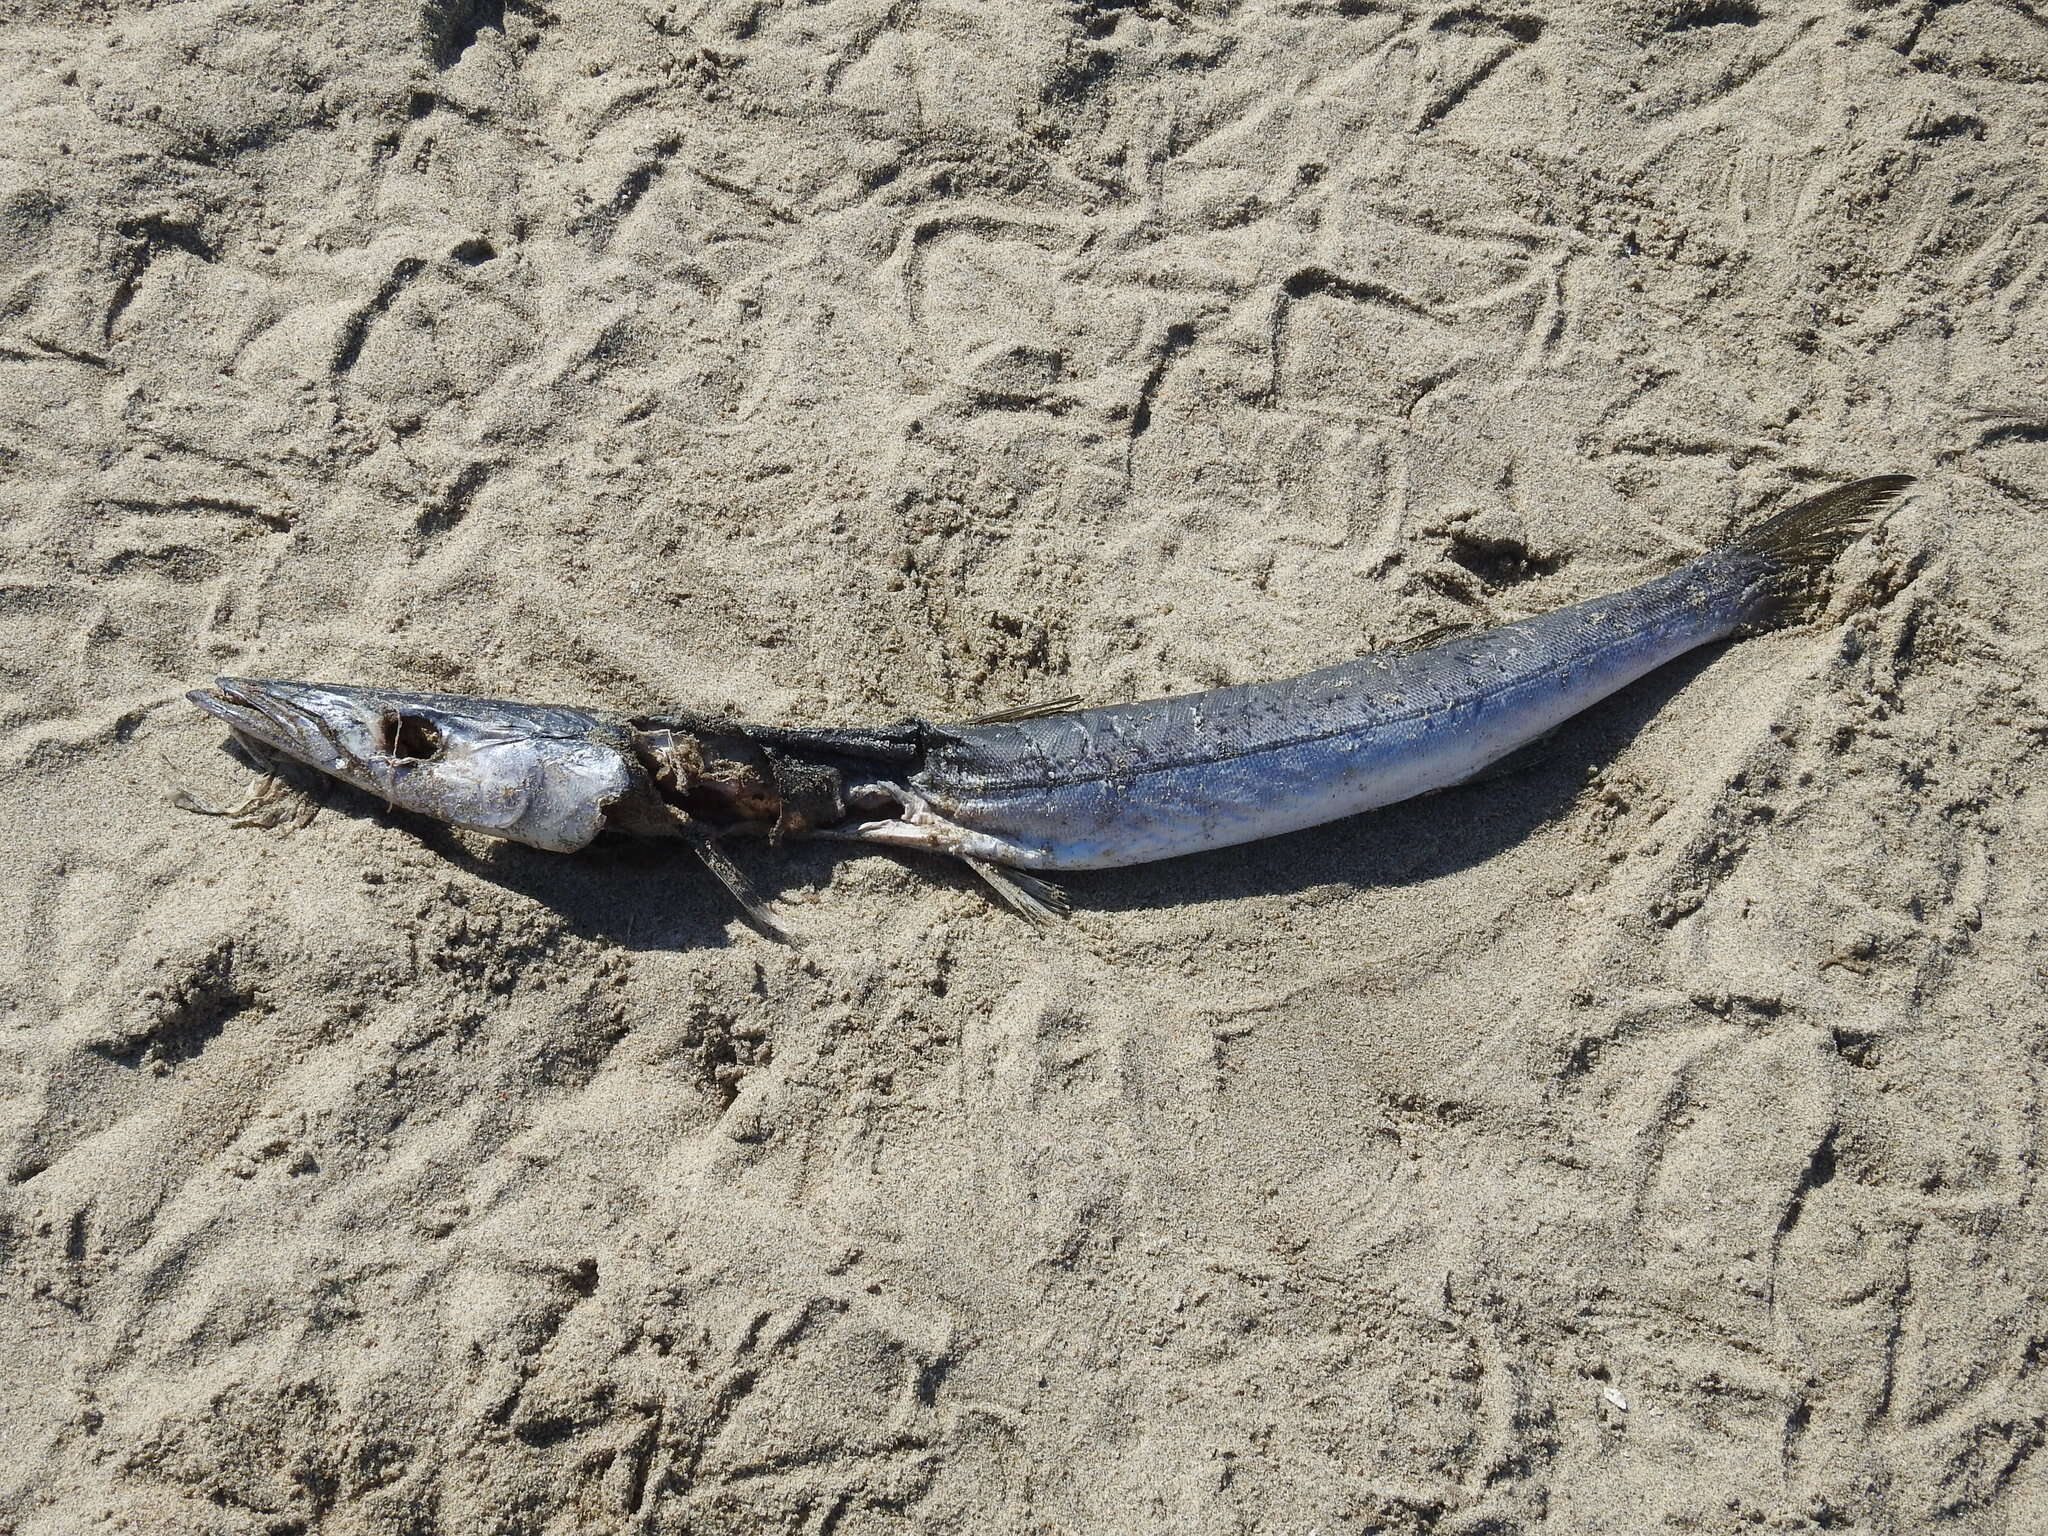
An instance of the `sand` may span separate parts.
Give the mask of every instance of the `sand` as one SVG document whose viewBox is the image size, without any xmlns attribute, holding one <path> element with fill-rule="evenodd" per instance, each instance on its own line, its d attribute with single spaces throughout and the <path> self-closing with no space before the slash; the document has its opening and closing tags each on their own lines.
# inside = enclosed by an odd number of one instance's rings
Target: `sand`
<svg viewBox="0 0 2048 1536">
<path fill-rule="evenodd" d="M 1115 3 L 76 0 L 18 8 L 0 30 L 0 1170 L 0 1529 L 10 1533 L 837 1532 L 2039 1532 L 2048 1524 L 2048 1228 L 2043 1227 L 2044 487 L 2048 487 L 2048 25 L 2022 0 L 1396 6 L 1367 0 Z M 235 801 L 249 779 L 182 691 L 229 671 L 822 723 L 963 714 L 1074 691 L 1099 702 L 1290 673 L 1446 623 L 1496 622 L 1630 585 L 1813 488 L 1888 470 L 1922 477 L 1806 626 L 1695 656 L 1584 716 L 1523 773 L 1268 844 L 1069 882 L 1079 915 L 1041 933 L 937 862 L 806 847 L 746 856 L 802 946 L 770 943 L 676 850 L 625 844 L 567 858 L 468 840 L 338 794 L 307 828 L 230 828 L 172 800 Z"/>
</svg>

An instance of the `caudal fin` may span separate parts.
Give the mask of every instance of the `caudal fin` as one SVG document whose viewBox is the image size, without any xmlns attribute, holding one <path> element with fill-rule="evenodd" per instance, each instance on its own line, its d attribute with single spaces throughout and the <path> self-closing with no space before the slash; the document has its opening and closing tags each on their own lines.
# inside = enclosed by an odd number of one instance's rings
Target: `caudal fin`
<svg viewBox="0 0 2048 1536">
<path fill-rule="evenodd" d="M 1809 610 L 1822 577 L 1833 563 L 1914 480 L 1908 475 L 1885 475 L 1863 479 L 1810 498 L 1746 530 L 1726 546 L 1729 554 L 1753 557 L 1764 565 L 1766 574 L 1759 588 L 1750 623 L 1765 626 L 1793 621 Z"/>
</svg>

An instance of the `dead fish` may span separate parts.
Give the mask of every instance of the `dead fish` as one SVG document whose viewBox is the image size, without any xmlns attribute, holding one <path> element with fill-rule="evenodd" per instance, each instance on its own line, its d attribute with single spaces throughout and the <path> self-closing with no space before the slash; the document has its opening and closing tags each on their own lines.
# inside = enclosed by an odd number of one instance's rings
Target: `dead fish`
<svg viewBox="0 0 2048 1536">
<path fill-rule="evenodd" d="M 560 852 L 579 850 L 605 830 L 683 838 L 771 933 L 773 919 L 723 847 L 735 832 L 845 840 L 938 852 L 966 861 L 1014 908 L 1037 919 L 1065 911 L 1064 896 L 1035 872 L 1118 867 L 1276 836 L 1465 782 L 1637 678 L 1702 645 L 1775 627 L 1804 616 L 1829 565 L 1912 481 L 1904 475 L 1861 479 L 1803 502 L 1664 575 L 1624 591 L 1478 632 L 1381 652 L 1292 678 L 1091 709 L 1069 699 L 950 725 L 915 719 L 876 728 L 820 729 L 760 725 L 683 711 L 632 716 L 574 707 L 367 687 L 225 677 L 188 696 L 261 751 L 281 754 L 405 809 L 478 833 Z"/>
</svg>

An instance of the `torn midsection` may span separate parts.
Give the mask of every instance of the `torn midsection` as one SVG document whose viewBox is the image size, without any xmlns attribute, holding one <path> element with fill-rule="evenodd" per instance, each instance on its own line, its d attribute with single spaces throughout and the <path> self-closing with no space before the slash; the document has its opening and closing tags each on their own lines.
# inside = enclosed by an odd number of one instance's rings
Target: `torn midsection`
<svg viewBox="0 0 2048 1536">
<path fill-rule="evenodd" d="M 612 824 L 622 830 L 673 836 L 687 828 L 718 838 L 737 835 L 853 841 L 934 852 L 971 861 L 1026 868 L 1044 864 L 1045 852 L 962 826 L 940 813 L 922 792 L 891 774 L 877 774 L 829 751 L 805 752 L 785 743 L 757 740 L 746 726 L 677 728 L 666 721 L 632 721 L 634 753 L 643 776 L 644 793 L 626 797 L 616 806 Z"/>
<path fill-rule="evenodd" d="M 765 835 L 772 841 L 809 835 L 820 827 L 842 824 L 851 813 L 844 770 L 828 760 L 818 760 L 755 739 L 746 726 L 681 729 L 650 721 L 629 722 L 634 753 L 646 781 L 658 824 L 673 816 L 721 836 L 734 833 Z M 642 809 L 624 805 L 618 824 L 625 830 L 644 831 Z"/>
</svg>

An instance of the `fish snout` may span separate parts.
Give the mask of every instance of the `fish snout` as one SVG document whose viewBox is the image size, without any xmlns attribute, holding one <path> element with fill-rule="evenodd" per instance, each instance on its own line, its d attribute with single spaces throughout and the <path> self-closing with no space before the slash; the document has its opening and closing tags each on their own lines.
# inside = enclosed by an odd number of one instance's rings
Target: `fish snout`
<svg viewBox="0 0 2048 1536">
<path fill-rule="evenodd" d="M 259 730 L 269 719 L 256 705 L 252 690 L 262 687 L 237 678 L 222 676 L 215 679 L 213 687 L 190 690 L 186 695 L 189 701 L 238 730 Z"/>
<path fill-rule="evenodd" d="M 293 697 L 305 685 L 220 676 L 211 688 L 191 690 L 186 698 L 226 724 L 239 735 L 329 771 L 341 766 L 335 738 L 316 713 L 300 705 Z"/>
</svg>

